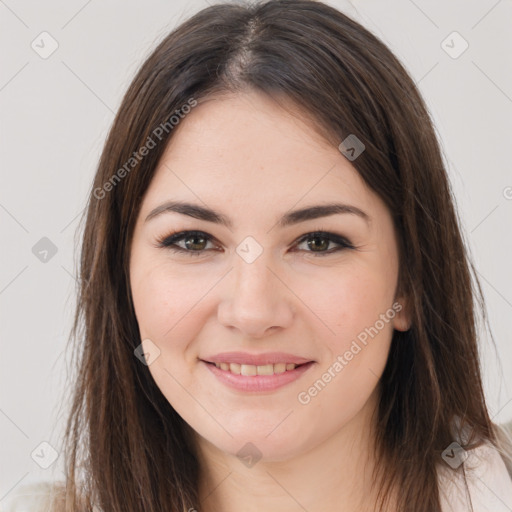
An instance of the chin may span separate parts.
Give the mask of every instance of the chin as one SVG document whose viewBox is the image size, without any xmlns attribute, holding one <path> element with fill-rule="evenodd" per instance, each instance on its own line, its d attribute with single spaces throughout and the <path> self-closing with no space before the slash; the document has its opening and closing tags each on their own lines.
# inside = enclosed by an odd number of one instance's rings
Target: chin
<svg viewBox="0 0 512 512">
<path fill-rule="evenodd" d="M 207 441 L 216 448 L 216 449 L 238 458 L 249 467 L 251 466 L 243 461 L 256 460 L 266 462 L 279 462 L 291 459 L 303 452 L 308 450 L 307 441 L 311 439 L 306 432 L 293 428 L 284 429 L 280 424 L 274 431 L 267 429 L 263 430 L 249 426 L 246 428 L 227 428 L 233 437 L 226 436 L 221 439 L 217 438 L 206 437 Z M 276 421 L 276 426 L 280 423 Z"/>
</svg>

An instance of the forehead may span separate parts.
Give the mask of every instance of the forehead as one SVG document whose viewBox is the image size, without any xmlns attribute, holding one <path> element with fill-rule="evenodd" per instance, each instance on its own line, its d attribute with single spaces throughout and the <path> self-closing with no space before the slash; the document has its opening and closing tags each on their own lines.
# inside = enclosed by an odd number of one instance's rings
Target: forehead
<svg viewBox="0 0 512 512">
<path fill-rule="evenodd" d="M 175 128 L 146 194 L 143 209 L 146 213 L 158 203 L 172 199 L 192 199 L 220 205 L 227 200 L 230 208 L 237 207 L 242 212 L 250 208 L 252 214 L 285 209 L 314 202 L 349 202 L 362 209 L 371 210 L 378 205 L 379 200 L 366 185 L 353 166 L 340 152 L 337 147 L 321 137 L 307 116 L 292 115 L 267 96 L 257 93 L 246 93 L 212 98 L 198 104 Z"/>
</svg>

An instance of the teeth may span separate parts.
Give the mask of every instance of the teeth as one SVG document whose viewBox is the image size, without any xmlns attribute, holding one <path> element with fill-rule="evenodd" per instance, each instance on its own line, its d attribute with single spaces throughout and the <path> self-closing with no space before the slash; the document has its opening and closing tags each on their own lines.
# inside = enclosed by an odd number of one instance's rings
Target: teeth
<svg viewBox="0 0 512 512">
<path fill-rule="evenodd" d="M 226 363 L 215 363 L 215 366 L 220 369 L 225 371 L 229 371 L 234 374 L 247 376 L 266 375 L 280 374 L 295 369 L 297 365 L 293 363 L 281 363 L 262 365 L 257 366 L 255 365 L 249 365 L 234 363 Z"/>
<path fill-rule="evenodd" d="M 257 374 L 257 371 L 258 367 L 253 365 L 248 365 L 242 364 L 241 367 L 241 375 L 248 376 L 253 376 Z"/>
<path fill-rule="evenodd" d="M 268 364 L 268 365 L 259 366 L 255 367 L 257 368 L 257 374 L 260 375 L 272 375 L 273 373 L 273 366 L 272 364 Z"/>
<path fill-rule="evenodd" d="M 231 373 L 238 374 L 238 375 L 241 374 L 241 365 L 236 363 L 232 363 L 228 365 L 231 372 Z"/>
<path fill-rule="evenodd" d="M 278 363 L 273 365 L 274 367 L 274 372 L 275 374 L 284 373 L 286 370 L 286 363 Z M 294 364 L 293 366 L 295 366 Z M 293 369 L 292 367 L 291 369 Z"/>
</svg>

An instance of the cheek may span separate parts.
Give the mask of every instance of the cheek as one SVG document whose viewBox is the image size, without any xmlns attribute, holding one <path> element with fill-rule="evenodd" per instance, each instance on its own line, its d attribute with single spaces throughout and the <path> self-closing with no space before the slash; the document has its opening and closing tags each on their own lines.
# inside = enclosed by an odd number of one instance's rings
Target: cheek
<svg viewBox="0 0 512 512">
<path fill-rule="evenodd" d="M 146 257 L 146 258 L 134 259 L 131 272 L 131 286 L 134 306 L 142 337 L 154 338 L 160 342 L 164 340 L 172 331 L 174 325 L 183 321 L 188 313 L 195 309 L 194 305 L 198 303 L 206 285 L 196 274 L 192 278 L 193 272 L 186 268 L 180 273 L 160 259 Z"/>
<path fill-rule="evenodd" d="M 148 368 L 157 385 L 172 405 L 181 413 L 186 413 L 190 404 L 187 395 L 183 393 L 183 386 L 188 388 L 194 383 L 191 379 L 193 368 L 197 364 L 196 353 L 190 349 L 191 342 L 198 336 L 203 322 L 200 318 L 203 313 L 201 298 L 205 292 L 197 273 L 192 278 L 193 270 L 177 272 L 165 262 L 147 259 L 144 264 L 139 260 L 140 265 L 134 265 L 131 275 L 131 283 L 135 313 L 139 327 L 141 340 L 150 339 L 158 348 L 159 354 Z"/>
<path fill-rule="evenodd" d="M 331 335 L 328 344 L 337 351 L 345 349 L 352 339 L 356 337 L 367 328 L 374 325 L 392 305 L 393 301 L 394 284 L 392 272 L 382 272 L 378 269 L 354 265 L 349 269 L 345 268 L 339 272 L 333 272 L 321 279 L 306 279 L 301 286 L 306 299 L 304 302 L 309 305 L 322 323 L 330 329 L 323 329 L 326 334 L 325 339 L 329 339 L 329 331 Z M 378 328 L 389 333 L 391 323 L 387 321 L 383 327 L 379 321 Z"/>
<path fill-rule="evenodd" d="M 316 388 L 321 391 L 322 396 L 317 401 L 314 388 L 311 394 L 312 401 L 321 408 L 321 403 L 330 403 L 336 411 L 340 406 L 349 415 L 352 407 L 357 408 L 364 403 L 375 387 L 386 364 L 393 332 L 393 322 L 396 312 L 393 307 L 394 285 L 392 268 L 384 273 L 379 266 L 354 266 L 350 269 L 331 276 L 329 281 L 309 281 L 309 298 L 316 314 L 330 330 L 320 326 L 317 330 L 321 344 L 326 349 L 317 376 L 321 381 Z"/>
<path fill-rule="evenodd" d="M 317 371 L 302 386 L 297 398 L 301 412 L 308 418 L 310 435 L 313 439 L 317 432 L 331 433 L 349 421 L 361 410 L 375 391 L 387 361 L 393 332 L 392 320 L 396 313 L 392 306 L 393 295 L 386 285 L 374 279 L 367 273 L 360 275 L 353 273 L 337 283 L 341 285 L 324 301 L 323 320 L 334 330 L 335 336 L 323 329 L 323 335 L 318 338 L 325 350 Z"/>
</svg>

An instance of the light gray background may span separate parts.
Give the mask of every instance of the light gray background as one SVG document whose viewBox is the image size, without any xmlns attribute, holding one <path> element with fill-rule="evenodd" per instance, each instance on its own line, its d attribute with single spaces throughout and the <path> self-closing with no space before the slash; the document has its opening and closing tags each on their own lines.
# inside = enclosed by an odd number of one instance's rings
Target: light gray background
<svg viewBox="0 0 512 512">
<path fill-rule="evenodd" d="M 2 262 L 0 270 L 1 356 L 0 434 L 1 440 L 0 499 L 18 485 L 61 477 L 62 457 L 44 470 L 34 460 L 49 460 L 51 450 L 42 441 L 58 448 L 66 411 L 60 411 L 67 368 L 65 348 L 73 311 L 76 273 L 73 238 L 107 131 L 127 86 L 147 54 L 172 28 L 207 4 L 206 0 L 190 1 L 48 1 L 44 2 L 0 0 L 0 36 L 3 62 L 0 68 L 1 148 L 0 224 L 2 232 Z M 482 281 L 497 347 L 496 354 L 488 337 L 482 336 L 485 388 L 494 421 L 512 421 L 512 342 L 509 323 L 512 313 L 512 279 L 511 266 L 512 176 L 509 158 L 512 139 L 512 0 L 450 1 L 401 0 L 333 1 L 329 3 L 355 18 L 386 42 L 413 75 L 432 112 L 450 171 L 463 227 Z M 45 60 L 30 47 L 42 31 L 48 31 L 60 46 Z M 440 44 L 455 30 L 469 43 L 467 51 L 453 59 Z M 44 264 L 31 250 L 42 237 L 48 237 L 59 250 Z M 448 38 L 447 44 L 458 50 L 461 42 Z M 499 360 L 506 378 L 502 380 Z"/>
</svg>

